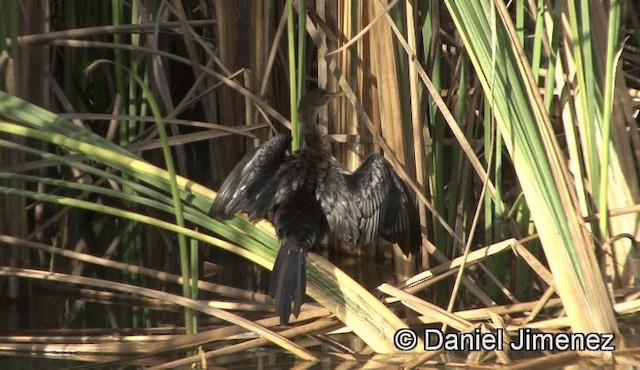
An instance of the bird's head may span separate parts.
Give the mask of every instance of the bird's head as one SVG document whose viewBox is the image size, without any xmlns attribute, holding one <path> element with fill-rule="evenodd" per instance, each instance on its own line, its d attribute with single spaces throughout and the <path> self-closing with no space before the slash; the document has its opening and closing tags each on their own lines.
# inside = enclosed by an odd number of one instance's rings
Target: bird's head
<svg viewBox="0 0 640 370">
<path fill-rule="evenodd" d="M 304 140 L 305 146 L 318 152 L 330 152 L 330 146 L 320 126 L 315 122 L 320 109 L 333 99 L 342 95 L 342 92 L 331 93 L 321 89 L 317 89 L 308 92 L 299 103 L 298 116 L 301 133 Z"/>
<path fill-rule="evenodd" d="M 300 102 L 298 108 L 300 120 L 305 123 L 313 123 L 319 110 L 332 100 L 344 94 L 342 91 L 338 92 L 331 92 L 321 89 L 315 89 L 306 93 Z"/>
</svg>

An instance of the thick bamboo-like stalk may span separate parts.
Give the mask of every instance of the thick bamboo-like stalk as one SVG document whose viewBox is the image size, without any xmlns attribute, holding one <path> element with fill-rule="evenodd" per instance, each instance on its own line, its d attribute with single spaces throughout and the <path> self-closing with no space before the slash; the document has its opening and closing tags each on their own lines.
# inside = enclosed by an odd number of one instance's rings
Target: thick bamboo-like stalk
<svg viewBox="0 0 640 370">
<path fill-rule="evenodd" d="M 467 46 L 478 75 L 486 76 L 481 81 L 486 94 L 495 102 L 497 123 L 505 138 L 505 143 L 511 155 L 545 250 L 559 293 L 572 320 L 572 326 L 576 332 L 617 332 L 611 304 L 600 275 L 592 272 L 598 270 L 591 240 L 585 233 L 578 210 L 575 191 L 568 181 L 568 174 L 553 134 L 548 117 L 542 108 L 541 100 L 531 76 L 530 71 L 509 16 L 501 2 L 474 9 L 452 2 L 446 2 Z M 514 116 L 512 110 L 500 105 L 507 101 L 519 101 L 520 111 Z M 473 36 L 482 34 L 495 37 L 490 44 L 487 37 L 481 41 Z M 501 65 L 491 71 L 493 58 L 499 58 Z M 496 44 L 507 43 L 509 49 L 497 51 Z M 481 19 L 470 17 L 471 13 L 486 15 Z M 553 181 L 553 189 L 549 189 L 545 181 Z M 511 91 L 511 97 L 506 96 Z"/>
</svg>

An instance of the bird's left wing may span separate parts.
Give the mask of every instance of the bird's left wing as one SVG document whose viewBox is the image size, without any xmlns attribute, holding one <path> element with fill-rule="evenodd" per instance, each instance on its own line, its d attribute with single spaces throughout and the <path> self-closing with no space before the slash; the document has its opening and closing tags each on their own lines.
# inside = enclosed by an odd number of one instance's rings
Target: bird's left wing
<svg viewBox="0 0 640 370">
<path fill-rule="evenodd" d="M 419 250 L 421 241 L 419 220 L 417 211 L 405 184 L 395 173 L 388 162 L 379 154 L 371 154 L 357 170 L 351 173 L 333 164 L 318 184 L 316 194 L 332 232 L 341 239 L 351 244 L 360 245 L 370 244 L 380 235 L 389 241 L 399 244 L 405 254 L 415 253 Z"/>
<path fill-rule="evenodd" d="M 224 181 L 214 201 L 210 214 L 215 217 L 232 215 L 240 211 L 248 212 L 252 218 L 258 218 L 265 217 L 269 209 L 256 209 L 256 197 L 276 172 L 285 159 L 287 150 L 290 146 L 291 136 L 280 134 L 272 138 L 244 156 Z"/>
</svg>

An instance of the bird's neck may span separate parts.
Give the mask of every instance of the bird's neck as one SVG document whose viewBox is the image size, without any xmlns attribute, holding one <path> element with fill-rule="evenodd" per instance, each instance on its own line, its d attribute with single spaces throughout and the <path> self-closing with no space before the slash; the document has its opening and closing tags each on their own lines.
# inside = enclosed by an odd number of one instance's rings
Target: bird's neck
<svg viewBox="0 0 640 370">
<path fill-rule="evenodd" d="M 310 149 L 316 151 L 318 154 L 323 153 L 329 153 L 330 149 L 325 136 L 321 131 L 320 127 L 316 122 L 316 118 L 318 114 L 318 109 L 315 109 L 310 112 L 304 111 L 300 111 L 299 120 L 302 138 L 304 141 L 304 145 Z"/>
<path fill-rule="evenodd" d="M 319 153 L 327 150 L 327 147 L 324 143 L 326 139 L 322 132 L 320 131 L 320 127 L 314 123 L 308 123 L 303 120 L 301 127 L 301 133 L 303 141 L 305 146 Z"/>
</svg>

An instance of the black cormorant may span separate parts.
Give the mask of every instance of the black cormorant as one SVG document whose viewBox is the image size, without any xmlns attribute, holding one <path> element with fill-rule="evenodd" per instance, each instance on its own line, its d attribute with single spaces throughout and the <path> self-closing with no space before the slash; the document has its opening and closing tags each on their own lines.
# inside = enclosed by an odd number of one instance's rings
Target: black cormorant
<svg viewBox="0 0 640 370">
<path fill-rule="evenodd" d="M 277 135 L 249 153 L 241 160 L 223 183 L 213 204 L 211 212 L 212 216 L 230 216 L 239 211 L 245 211 L 251 219 L 269 218 L 275 227 L 280 247 L 271 276 L 270 295 L 276 299 L 276 306 L 282 326 L 288 324 L 293 302 L 293 315 L 298 316 L 306 288 L 306 254 L 310 248 L 321 240 L 326 233 L 331 232 L 345 242 L 358 246 L 370 244 L 380 235 L 387 240 L 398 244 L 406 255 L 417 253 L 420 249 L 421 239 L 418 214 L 406 186 L 381 154 L 370 154 L 357 170 L 352 173 L 345 170 L 331 155 L 329 146 L 324 144 L 324 137 L 315 121 L 319 110 L 338 94 L 313 89 L 299 103 L 299 119 L 304 145 L 293 154 L 287 154 L 292 138 L 286 134 Z"/>
</svg>

